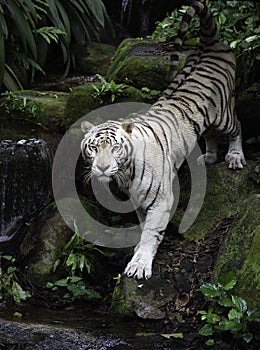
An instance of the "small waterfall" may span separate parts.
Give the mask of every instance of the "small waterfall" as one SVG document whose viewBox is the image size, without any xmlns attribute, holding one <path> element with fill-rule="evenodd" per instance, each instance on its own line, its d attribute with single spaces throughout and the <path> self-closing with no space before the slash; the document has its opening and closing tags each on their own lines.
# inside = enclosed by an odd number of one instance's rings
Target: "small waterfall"
<svg viewBox="0 0 260 350">
<path fill-rule="evenodd" d="M 25 140 L 21 140 L 17 142 L 6 140 L 0 142 L 0 232 L 0 236 L 9 236 L 9 231 L 18 221 L 31 214 L 42 207 L 47 201 L 50 194 L 51 174 L 51 159 L 48 146 L 45 141 L 41 139 L 32 138 Z"/>
<path fill-rule="evenodd" d="M 141 36 L 149 34 L 150 18 L 150 14 L 153 3 L 153 0 L 134 0 L 136 1 L 130 0 L 122 0 L 121 6 L 120 21 L 120 25 L 125 28 L 129 30 L 136 36 L 141 35 Z"/>
<path fill-rule="evenodd" d="M 120 24 L 128 26 L 129 24 L 131 14 L 132 6 L 132 0 L 122 0 L 121 8 L 120 19 Z"/>
</svg>

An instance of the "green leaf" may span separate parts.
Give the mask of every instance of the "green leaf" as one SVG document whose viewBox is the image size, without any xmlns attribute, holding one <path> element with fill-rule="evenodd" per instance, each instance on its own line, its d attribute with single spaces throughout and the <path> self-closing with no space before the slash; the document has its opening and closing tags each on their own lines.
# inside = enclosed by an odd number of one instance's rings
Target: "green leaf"
<svg viewBox="0 0 260 350">
<path fill-rule="evenodd" d="M 249 309 L 247 312 L 247 317 L 248 321 L 259 323 L 260 321 L 260 310 L 256 309 Z"/>
<path fill-rule="evenodd" d="M 238 311 L 235 309 L 231 309 L 228 314 L 228 319 L 231 320 L 239 320 L 243 317 L 243 313 Z"/>
<path fill-rule="evenodd" d="M 68 285 L 68 279 L 60 279 L 62 280 L 55 281 L 54 284 L 56 286 L 63 287 L 67 287 Z"/>
<path fill-rule="evenodd" d="M 238 321 L 234 320 L 224 320 L 219 322 L 218 329 L 222 331 L 230 331 L 235 332 L 235 333 L 240 331 L 243 326 Z"/>
<path fill-rule="evenodd" d="M 183 333 L 173 333 L 169 334 L 161 334 L 161 336 L 168 339 L 172 338 L 179 339 L 183 339 L 184 335 L 183 337 Z"/>
<path fill-rule="evenodd" d="M 218 304 L 225 307 L 233 307 L 234 305 L 230 297 L 226 297 L 226 296 L 222 298 L 220 298 L 219 297 Z"/>
<path fill-rule="evenodd" d="M 3 83 L 5 86 L 9 91 L 13 91 L 22 90 L 23 88 L 19 80 L 16 75 L 10 67 L 6 64 L 5 63 L 5 68 L 3 80 Z"/>
<path fill-rule="evenodd" d="M 105 8 L 102 1 L 100 0 L 88 0 L 88 4 L 89 10 L 90 10 L 92 14 L 101 26 L 104 27 L 105 21 L 104 15 L 105 11 Z"/>
<path fill-rule="evenodd" d="M 13 281 L 12 286 L 12 295 L 14 299 L 14 301 L 18 303 L 19 302 L 23 300 L 29 299 L 30 295 L 27 291 L 24 291 L 20 285 L 15 281 Z"/>
<path fill-rule="evenodd" d="M 237 282 L 237 280 L 236 276 L 233 272 L 229 272 L 221 276 L 220 277 L 218 281 L 222 286 L 225 291 L 230 290 L 234 287 Z"/>
<path fill-rule="evenodd" d="M 199 334 L 205 336 L 209 336 L 213 334 L 213 328 L 211 324 L 206 324 L 199 330 Z"/>
<path fill-rule="evenodd" d="M 250 333 L 244 333 L 242 336 L 244 341 L 247 343 L 251 342 L 252 338 L 253 340 L 253 335 Z"/>
<path fill-rule="evenodd" d="M 28 45 L 30 49 L 34 59 L 37 60 L 37 49 L 35 40 L 32 31 L 28 22 L 24 15 L 23 11 L 17 4 L 14 0 L 9 0 L 6 4 L 9 10 L 12 15 L 14 22 L 18 30 L 19 34 L 19 38 L 20 38 L 24 48 L 25 52 L 27 52 Z"/>
<path fill-rule="evenodd" d="M 215 343 L 214 339 L 210 339 L 205 342 L 205 343 L 207 346 L 211 346 L 215 345 Z"/>
<path fill-rule="evenodd" d="M 87 296 L 92 299 L 100 299 L 102 298 L 100 294 L 99 293 L 92 289 L 87 289 L 86 292 L 87 292 Z"/>
<path fill-rule="evenodd" d="M 76 283 L 82 280 L 82 278 L 77 276 L 72 276 L 70 280 L 71 280 L 71 283 Z"/>
<path fill-rule="evenodd" d="M 247 305 L 245 300 L 240 297 L 236 296 L 233 296 L 232 294 L 231 298 L 234 306 L 237 311 L 244 313 L 247 309 Z"/>
<path fill-rule="evenodd" d="M 220 291 L 218 286 L 214 284 L 208 283 L 207 284 L 203 284 L 199 289 L 205 296 L 210 297 L 212 298 L 217 297 L 221 295 L 221 291 Z"/>
<path fill-rule="evenodd" d="M 83 270 L 85 265 L 85 261 L 86 259 L 84 255 L 82 254 L 80 257 L 80 262 L 79 266 L 81 273 Z"/>
</svg>

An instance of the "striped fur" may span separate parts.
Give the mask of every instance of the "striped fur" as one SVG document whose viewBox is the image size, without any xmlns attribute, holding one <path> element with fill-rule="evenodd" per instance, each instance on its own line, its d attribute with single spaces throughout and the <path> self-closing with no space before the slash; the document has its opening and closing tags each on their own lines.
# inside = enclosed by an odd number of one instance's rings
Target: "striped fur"
<svg viewBox="0 0 260 350">
<path fill-rule="evenodd" d="M 206 163 L 214 163 L 217 159 L 217 146 L 214 132 L 221 132 L 229 136 L 230 140 L 226 161 L 230 169 L 242 168 L 245 163 L 241 143 L 241 135 L 240 126 L 234 111 L 235 65 L 235 58 L 230 48 L 218 41 L 216 26 L 213 16 L 204 4 L 194 1 L 189 1 L 190 7 L 185 14 L 177 37 L 171 45 L 174 51 L 171 57 L 171 73 L 172 81 L 156 103 L 143 115 L 122 124 L 115 121 L 110 121 L 95 127 L 87 122 L 82 123 L 85 136 L 81 145 L 83 156 L 87 158 L 91 165 L 89 176 L 97 176 L 100 181 L 109 182 L 113 176 L 121 187 L 129 191 L 143 227 L 142 234 L 132 259 L 127 266 L 125 272 L 128 276 L 134 276 L 138 278 L 149 278 L 152 274 L 152 263 L 171 215 L 174 199 L 172 184 L 177 170 L 192 150 L 201 135 L 205 135 L 206 145 L 206 153 L 203 157 Z M 196 13 L 200 17 L 201 30 L 200 41 L 197 52 L 190 56 L 182 72 L 176 75 L 177 60 L 189 23 Z"/>
</svg>

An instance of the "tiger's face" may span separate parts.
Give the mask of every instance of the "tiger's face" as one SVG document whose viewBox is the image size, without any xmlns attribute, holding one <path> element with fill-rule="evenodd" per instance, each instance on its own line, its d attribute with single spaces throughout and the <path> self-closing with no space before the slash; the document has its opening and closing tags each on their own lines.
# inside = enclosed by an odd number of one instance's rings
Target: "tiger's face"
<svg viewBox="0 0 260 350">
<path fill-rule="evenodd" d="M 89 171 L 86 176 L 86 181 L 95 176 L 100 181 L 104 183 L 110 182 L 113 177 L 120 179 L 121 178 L 120 174 L 127 159 L 130 145 L 129 141 L 133 126 L 133 123 L 127 123 L 107 122 L 98 126 L 94 126 L 88 122 L 83 122 L 81 126 L 82 130 L 85 134 L 84 138 L 81 143 L 81 149 L 83 157 L 88 163 L 90 167 Z"/>
</svg>

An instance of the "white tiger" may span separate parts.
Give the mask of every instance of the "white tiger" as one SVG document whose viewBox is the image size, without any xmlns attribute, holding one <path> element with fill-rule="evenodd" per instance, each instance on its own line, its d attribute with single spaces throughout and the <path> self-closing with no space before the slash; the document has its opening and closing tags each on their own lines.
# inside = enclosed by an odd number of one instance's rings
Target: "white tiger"
<svg viewBox="0 0 260 350">
<path fill-rule="evenodd" d="M 159 99 L 144 115 L 135 119 L 122 123 L 115 121 L 109 121 L 97 126 L 91 124 L 87 122 L 82 122 L 82 128 L 85 133 L 81 146 L 83 156 L 91 165 L 89 176 L 94 176 L 102 182 L 109 182 L 114 177 L 119 186 L 130 193 L 142 225 L 142 234 L 133 256 L 125 270 L 126 275 L 139 278 L 150 278 L 152 274 L 152 264 L 170 217 L 174 201 L 173 188 L 173 181 L 177 170 L 193 149 L 200 136 L 205 134 L 206 146 L 206 153 L 204 157 L 206 163 L 214 163 L 217 159 L 217 146 L 214 134 L 216 130 L 228 135 L 230 140 L 228 152 L 225 159 L 230 169 L 241 169 L 246 164 L 242 150 L 240 125 L 234 111 L 235 65 L 235 58 L 230 48 L 218 41 L 216 25 L 212 15 L 205 4 L 190 0 L 191 5 L 184 16 L 178 35 L 173 44 L 174 52 L 171 58 L 171 70 L 172 82 Z M 188 28 L 188 24 L 195 14 L 199 14 L 201 31 L 200 44 L 197 52 L 189 57 L 186 65 L 182 72 L 175 77 L 175 69 L 179 51 Z"/>
</svg>

